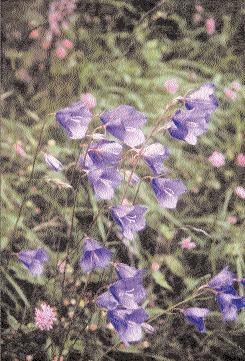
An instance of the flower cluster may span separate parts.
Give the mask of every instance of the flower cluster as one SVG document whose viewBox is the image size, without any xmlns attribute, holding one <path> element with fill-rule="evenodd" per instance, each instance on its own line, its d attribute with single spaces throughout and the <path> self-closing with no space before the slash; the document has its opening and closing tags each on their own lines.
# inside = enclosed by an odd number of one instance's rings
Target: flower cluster
<svg viewBox="0 0 245 361">
<path fill-rule="evenodd" d="M 56 311 L 51 307 L 45 303 L 42 303 L 40 307 L 35 309 L 35 321 L 36 325 L 40 330 L 45 331 L 45 330 L 48 331 L 52 329 L 54 323 L 57 319 L 56 315 Z"/>
</svg>

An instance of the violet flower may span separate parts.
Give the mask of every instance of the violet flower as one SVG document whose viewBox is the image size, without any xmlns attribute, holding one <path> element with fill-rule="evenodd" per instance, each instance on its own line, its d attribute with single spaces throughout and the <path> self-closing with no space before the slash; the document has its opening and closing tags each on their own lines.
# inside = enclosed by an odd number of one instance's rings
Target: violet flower
<svg viewBox="0 0 245 361">
<path fill-rule="evenodd" d="M 70 105 L 70 106 L 60 110 L 56 114 L 56 119 L 60 125 L 64 128 L 69 138 L 74 139 L 82 139 L 85 135 L 88 128 L 88 124 L 89 124 L 92 118 L 92 114 L 86 106 L 80 101 Z"/>
<path fill-rule="evenodd" d="M 216 296 L 216 300 L 225 321 L 231 321 L 236 319 L 237 318 L 237 314 L 239 310 L 245 307 L 245 297 L 242 297 L 238 296 L 240 295 L 221 292 L 219 292 Z"/>
<path fill-rule="evenodd" d="M 160 205 L 164 208 L 169 208 L 171 209 L 176 208 L 178 200 L 179 197 L 186 192 L 186 188 L 184 184 L 181 180 L 176 180 L 164 178 L 153 178 L 151 182 L 152 188 Z"/>
<path fill-rule="evenodd" d="M 44 157 L 45 161 L 49 167 L 51 169 L 55 171 L 59 171 L 63 169 L 62 163 L 57 159 L 53 156 L 49 154 L 44 154 Z"/>
<path fill-rule="evenodd" d="M 115 189 L 118 188 L 121 183 L 122 179 L 122 178 L 121 174 L 117 171 L 117 169 L 113 167 L 114 168 L 97 169 L 93 169 L 88 172 L 88 179 L 89 181 L 92 185 L 97 198 L 100 199 L 109 200 L 113 198 Z"/>
<path fill-rule="evenodd" d="M 105 167 L 109 165 L 117 165 L 121 158 L 122 152 L 122 148 L 121 144 L 111 141 L 106 140 L 102 140 L 96 143 L 92 144 L 91 144 L 88 150 L 88 154 L 91 159 L 93 163 L 96 167 L 101 168 Z"/>
<path fill-rule="evenodd" d="M 199 332 L 203 333 L 207 332 L 206 331 L 204 320 L 210 312 L 207 308 L 191 307 L 184 310 L 183 311 L 184 317 L 185 315 L 186 320 L 193 324 Z"/>
<path fill-rule="evenodd" d="M 110 250 L 103 246 L 93 239 L 88 238 L 84 240 L 83 253 L 83 255 L 81 256 L 79 264 L 82 268 L 85 273 L 89 273 L 90 272 L 95 268 L 104 268 L 108 266 L 110 262 L 112 256 L 112 252 Z"/>
<path fill-rule="evenodd" d="M 120 279 L 124 279 L 134 277 L 138 277 L 141 281 L 143 276 L 143 275 L 145 272 L 145 270 L 141 269 L 136 269 L 136 268 L 123 263 L 117 263 L 115 266 L 118 278 Z"/>
<path fill-rule="evenodd" d="M 230 286 L 231 288 L 235 279 L 235 276 L 233 272 L 229 271 L 229 267 L 227 265 L 224 269 L 215 276 L 208 282 L 208 287 L 218 291 L 230 290 L 231 292 Z"/>
<path fill-rule="evenodd" d="M 114 206 L 111 210 L 112 216 L 114 220 L 121 228 L 124 237 L 132 241 L 134 237 L 134 233 L 144 229 L 146 224 L 145 218 L 145 214 L 147 210 L 147 208 L 141 205 L 120 205 L 116 206 Z"/>
<path fill-rule="evenodd" d="M 44 265 L 48 260 L 48 255 L 45 249 L 40 248 L 38 249 L 22 251 L 18 252 L 18 257 L 27 269 L 31 272 L 33 276 L 38 276 L 42 274 L 44 269 Z"/>
<path fill-rule="evenodd" d="M 163 161 L 167 159 L 169 155 L 169 151 L 168 148 L 159 143 L 155 143 L 145 147 L 142 153 L 143 158 L 146 163 L 152 171 L 156 175 L 160 174 L 163 170 Z"/>
<path fill-rule="evenodd" d="M 143 143 L 145 139 L 143 132 L 139 128 L 145 124 L 147 120 L 146 116 L 142 113 L 138 111 L 133 107 L 129 105 L 121 105 L 109 111 L 105 111 L 100 118 L 102 122 L 106 126 L 106 130 L 114 136 L 122 141 L 127 145 L 131 147 L 135 147 Z"/>
</svg>

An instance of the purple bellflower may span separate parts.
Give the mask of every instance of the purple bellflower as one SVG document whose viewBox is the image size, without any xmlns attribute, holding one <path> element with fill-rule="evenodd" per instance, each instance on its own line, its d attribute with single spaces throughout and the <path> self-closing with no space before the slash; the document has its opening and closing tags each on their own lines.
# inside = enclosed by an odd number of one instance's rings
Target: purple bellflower
<svg viewBox="0 0 245 361">
<path fill-rule="evenodd" d="M 183 311 L 184 317 L 185 315 L 186 320 L 193 324 L 199 332 L 203 333 L 207 332 L 206 331 L 204 320 L 210 312 L 207 308 L 191 307 L 184 310 Z"/>
<path fill-rule="evenodd" d="M 143 338 L 142 328 L 147 332 L 152 332 L 155 330 L 151 326 L 145 323 L 149 318 L 148 314 L 141 308 L 132 311 L 128 310 L 120 309 L 113 310 L 108 312 L 108 317 L 109 323 L 110 321 L 117 332 L 120 338 L 127 347 L 130 343 L 139 341 Z"/>
<path fill-rule="evenodd" d="M 176 180 L 164 178 L 153 178 L 151 182 L 152 188 L 160 205 L 164 208 L 169 208 L 171 209 L 176 208 L 178 200 L 178 199 L 182 194 L 186 192 L 186 188 L 184 184 L 181 180 Z"/>
<path fill-rule="evenodd" d="M 240 280 L 241 285 L 245 286 L 245 278 L 244 278 Z"/>
<path fill-rule="evenodd" d="M 27 269 L 31 272 L 33 276 L 38 276 L 42 274 L 44 269 L 44 265 L 48 260 L 48 255 L 45 249 L 38 249 L 24 251 L 20 251 L 17 256 Z"/>
<path fill-rule="evenodd" d="M 155 143 L 145 147 L 142 154 L 144 160 L 154 174 L 158 175 L 159 174 L 163 171 L 163 161 L 167 159 L 169 155 L 169 151 L 168 148 L 159 143 Z"/>
<path fill-rule="evenodd" d="M 92 118 L 92 114 L 86 106 L 80 101 L 70 105 L 70 106 L 60 110 L 56 114 L 56 119 L 59 124 L 63 127 L 67 134 L 69 138 L 74 139 L 80 139 L 84 138 L 90 122 Z"/>
<path fill-rule="evenodd" d="M 222 292 L 218 292 L 216 296 L 216 300 L 225 321 L 231 321 L 236 319 L 237 317 L 237 312 L 241 309 L 245 307 L 245 297 L 240 297 L 239 295 L 235 294 L 226 293 Z"/>
<path fill-rule="evenodd" d="M 232 286 L 235 279 L 235 276 L 233 272 L 229 271 L 229 267 L 227 266 L 220 272 L 215 276 L 208 282 L 208 287 L 213 289 L 217 291 L 222 291 L 226 293 L 234 293 L 235 291 L 233 287 Z"/>
<path fill-rule="evenodd" d="M 44 154 L 44 157 L 45 161 L 49 167 L 50 168 L 55 171 L 59 171 L 62 170 L 63 167 L 61 162 L 53 156 L 49 154 Z"/>
<path fill-rule="evenodd" d="M 110 262 L 110 260 L 112 256 L 112 252 L 108 249 L 99 244 L 98 242 L 93 239 L 88 238 L 84 240 L 83 254 L 81 258 L 79 263 L 85 273 L 89 273 L 90 272 L 95 268 L 104 268 L 108 266 Z"/>
<path fill-rule="evenodd" d="M 107 131 L 130 147 L 135 147 L 143 143 L 145 139 L 143 132 L 139 128 L 145 124 L 147 120 L 146 116 L 142 113 L 138 111 L 133 107 L 129 105 L 121 105 L 116 108 L 109 111 L 105 111 L 100 118 L 103 124 L 105 124 Z"/>
<path fill-rule="evenodd" d="M 185 105 L 187 109 L 205 109 L 209 111 L 210 112 L 214 111 L 218 106 L 218 101 L 215 95 L 214 94 L 215 88 L 214 84 L 210 83 L 206 83 L 196 90 L 193 91 L 186 96 L 185 101 Z"/>
<path fill-rule="evenodd" d="M 147 210 L 147 208 L 141 205 L 120 205 L 116 206 L 114 206 L 111 210 L 112 216 L 114 220 L 121 228 L 124 237 L 132 241 L 134 237 L 134 233 L 144 229 L 146 224 L 145 217 L 145 213 Z"/>
<path fill-rule="evenodd" d="M 121 175 L 117 170 L 116 168 L 108 168 L 110 167 L 103 169 L 93 169 L 88 172 L 88 179 L 89 181 L 92 185 L 95 193 L 98 199 L 100 199 L 109 200 L 113 198 L 115 189 L 118 188 L 122 180 L 122 176 Z"/>
<path fill-rule="evenodd" d="M 91 144 L 88 150 L 88 154 L 91 159 L 93 163 L 96 167 L 101 168 L 105 167 L 109 165 L 117 165 L 121 158 L 122 150 L 122 145 L 118 143 L 111 141 L 106 140 L 102 140 L 96 143 L 92 144 Z"/>
<path fill-rule="evenodd" d="M 136 269 L 136 268 L 123 263 L 117 263 L 115 266 L 118 278 L 121 279 L 125 279 L 134 277 L 138 277 L 139 280 L 142 281 L 143 273 L 144 275 L 145 271 L 144 269 Z"/>
</svg>

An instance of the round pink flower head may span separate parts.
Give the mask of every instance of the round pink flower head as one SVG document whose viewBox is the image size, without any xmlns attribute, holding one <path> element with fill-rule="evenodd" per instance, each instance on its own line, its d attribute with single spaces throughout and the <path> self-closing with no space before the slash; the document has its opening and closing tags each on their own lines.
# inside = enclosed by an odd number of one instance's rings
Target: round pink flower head
<svg viewBox="0 0 245 361">
<path fill-rule="evenodd" d="M 73 42 L 72 41 L 68 39 L 64 39 L 63 42 L 63 46 L 67 49 L 72 49 L 73 47 Z"/>
<path fill-rule="evenodd" d="M 182 249 L 192 249 L 196 248 L 196 243 L 191 241 L 191 237 L 187 237 L 189 238 L 182 239 L 182 241 L 180 243 Z"/>
<path fill-rule="evenodd" d="M 81 100 L 88 109 L 91 110 L 96 107 L 97 102 L 95 97 L 90 93 L 85 93 L 81 95 Z"/>
<path fill-rule="evenodd" d="M 245 200 L 245 188 L 241 186 L 239 186 L 235 188 L 235 194 L 240 198 L 244 200 Z"/>
<path fill-rule="evenodd" d="M 236 216 L 235 215 L 231 215 L 227 217 L 227 222 L 230 224 L 236 224 L 238 220 Z"/>
<path fill-rule="evenodd" d="M 173 79 L 169 79 L 165 81 L 164 86 L 165 90 L 169 93 L 171 94 L 175 94 L 177 91 L 179 87 L 178 81 L 176 79 L 172 78 Z"/>
<path fill-rule="evenodd" d="M 56 313 L 55 309 L 51 307 L 45 303 L 42 303 L 40 307 L 35 309 L 35 323 L 38 328 L 43 331 L 44 330 L 51 330 L 53 327 L 54 321 L 56 321 L 57 320 Z"/>
<path fill-rule="evenodd" d="M 215 20 L 212 18 L 208 18 L 206 21 L 206 30 L 208 35 L 213 35 L 215 32 L 216 27 Z"/>
<path fill-rule="evenodd" d="M 57 47 L 55 51 L 56 56 L 60 59 L 64 59 L 66 57 L 67 53 L 66 49 L 62 47 Z"/>
<path fill-rule="evenodd" d="M 245 154 L 243 153 L 241 153 L 237 155 L 236 160 L 236 164 L 241 167 L 245 167 Z"/>
<path fill-rule="evenodd" d="M 217 151 L 214 151 L 210 157 L 209 156 L 208 160 L 214 167 L 218 168 L 225 165 L 225 158 L 223 154 Z"/>
<path fill-rule="evenodd" d="M 226 97 L 232 100 L 234 100 L 236 98 L 236 94 L 231 88 L 225 87 L 224 89 L 224 93 Z"/>
<path fill-rule="evenodd" d="M 35 29 L 31 31 L 29 35 L 29 38 L 34 40 L 39 38 L 39 31 L 36 29 Z"/>
</svg>

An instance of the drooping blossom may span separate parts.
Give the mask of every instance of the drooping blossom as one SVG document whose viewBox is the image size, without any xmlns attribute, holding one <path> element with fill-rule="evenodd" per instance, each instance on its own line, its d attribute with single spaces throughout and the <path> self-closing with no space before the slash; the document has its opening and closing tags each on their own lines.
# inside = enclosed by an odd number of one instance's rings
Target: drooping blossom
<svg viewBox="0 0 245 361">
<path fill-rule="evenodd" d="M 235 161 L 237 165 L 241 167 L 245 167 L 245 154 L 243 153 L 239 153 L 237 156 Z"/>
<path fill-rule="evenodd" d="M 184 184 L 181 180 L 176 180 L 164 178 L 153 178 L 151 182 L 151 185 L 153 190 L 160 205 L 164 208 L 169 208 L 171 209 L 176 208 L 179 197 L 186 192 L 186 188 Z"/>
<path fill-rule="evenodd" d="M 245 188 L 241 186 L 237 186 L 235 189 L 235 194 L 240 198 L 244 200 L 245 200 Z"/>
<path fill-rule="evenodd" d="M 210 157 L 209 156 L 208 160 L 212 165 L 212 166 L 217 168 L 221 167 L 225 165 L 225 157 L 223 153 L 216 151 L 214 151 Z"/>
<path fill-rule="evenodd" d="M 154 330 L 152 326 L 145 323 L 149 319 L 149 315 L 148 315 L 143 308 L 139 308 L 135 310 L 116 309 L 108 312 L 108 320 L 113 326 L 117 332 L 120 338 L 127 347 L 131 343 L 140 341 L 143 336 L 142 328 L 147 332 L 152 333 Z"/>
<path fill-rule="evenodd" d="M 196 243 L 191 241 L 191 237 L 187 237 L 189 238 L 182 239 L 182 241 L 180 243 L 182 249 L 192 249 L 196 248 Z"/>
<path fill-rule="evenodd" d="M 90 93 L 85 93 L 81 95 L 81 101 L 86 105 L 89 110 L 91 110 L 95 108 L 97 104 L 96 98 Z"/>
<path fill-rule="evenodd" d="M 160 174 L 163 170 L 163 161 L 167 159 L 169 155 L 169 149 L 161 144 L 159 143 L 155 143 L 145 147 L 142 153 L 142 156 L 145 162 L 149 167 L 155 175 Z"/>
<path fill-rule="evenodd" d="M 68 49 L 72 49 L 73 47 L 73 42 L 72 41 L 68 39 L 64 39 L 62 43 L 64 47 L 64 48 Z"/>
<path fill-rule="evenodd" d="M 183 311 L 184 317 L 185 315 L 186 320 L 193 324 L 200 333 L 205 333 L 206 331 L 204 320 L 208 315 L 210 311 L 207 308 L 191 307 L 184 310 Z"/>
<path fill-rule="evenodd" d="M 134 236 L 135 233 L 139 231 L 144 229 L 146 224 L 145 218 L 145 214 L 147 210 L 148 209 L 144 206 L 140 205 L 120 205 L 116 206 L 114 206 L 111 210 L 112 216 L 114 220 L 121 228 L 124 237 L 130 240 L 133 240 Z"/>
<path fill-rule="evenodd" d="M 42 274 L 44 269 L 44 265 L 48 260 L 48 255 L 45 249 L 40 248 L 38 249 L 22 251 L 18 252 L 18 257 L 27 269 L 31 272 L 33 276 L 38 276 Z"/>
<path fill-rule="evenodd" d="M 102 168 L 111 165 L 117 165 L 118 163 L 121 159 L 122 155 L 122 145 L 116 142 L 112 141 L 104 140 L 102 140 L 96 143 L 92 144 L 91 144 L 88 150 L 88 154 L 92 161 L 94 166 L 100 168 Z"/>
<path fill-rule="evenodd" d="M 216 24 L 214 19 L 213 18 L 209 18 L 206 20 L 205 27 L 206 25 L 206 30 L 208 35 L 213 35 L 215 32 L 216 28 Z"/>
<path fill-rule="evenodd" d="M 56 114 L 56 119 L 60 125 L 64 128 L 69 138 L 74 139 L 80 139 L 84 138 L 90 122 L 92 118 L 92 114 L 86 106 L 80 101 L 70 105 L 70 106 L 60 110 Z"/>
<path fill-rule="evenodd" d="M 177 79 L 173 78 L 171 79 L 169 79 L 164 82 L 164 87 L 167 92 L 171 94 L 175 94 L 177 91 L 179 87 L 179 85 Z"/>
<path fill-rule="evenodd" d="M 118 188 L 122 181 L 122 177 L 121 175 L 115 167 L 107 167 L 109 168 L 99 169 L 91 169 L 88 173 L 88 179 L 92 186 L 94 190 L 96 197 L 99 199 L 109 200 L 113 198 L 115 190 Z"/>
<path fill-rule="evenodd" d="M 105 247 L 101 245 L 96 241 L 93 239 L 87 238 L 84 240 L 83 253 L 79 263 L 85 273 L 89 273 L 90 272 L 95 268 L 104 268 L 108 266 L 110 262 L 112 256 L 112 252 L 108 249 Z"/>
<path fill-rule="evenodd" d="M 147 120 L 146 116 L 142 113 L 138 111 L 133 107 L 129 105 L 121 105 L 116 108 L 109 111 L 105 111 L 100 117 L 101 121 L 105 126 L 107 131 L 117 138 L 124 142 L 127 145 L 131 147 L 135 147 L 143 143 L 145 139 L 143 132 L 139 129 L 145 124 Z"/>
<path fill-rule="evenodd" d="M 224 93 L 226 97 L 232 100 L 234 100 L 236 97 L 237 96 L 236 92 L 234 92 L 231 88 L 227 87 L 224 88 Z"/>
<path fill-rule="evenodd" d="M 38 328 L 43 331 L 48 331 L 52 329 L 55 321 L 57 320 L 57 315 L 55 309 L 45 303 L 40 304 L 40 308 L 35 308 L 35 323 L 37 327 Z"/>
<path fill-rule="evenodd" d="M 223 291 L 229 289 L 232 287 L 235 277 L 234 273 L 230 271 L 228 266 L 227 266 L 215 276 L 213 278 L 212 277 L 208 283 L 208 287 L 213 289 L 217 291 Z"/>
<path fill-rule="evenodd" d="M 50 168 L 55 171 L 59 171 L 63 169 L 63 166 L 61 162 L 53 156 L 49 154 L 44 154 L 44 157 L 45 161 L 49 167 Z"/>
<path fill-rule="evenodd" d="M 215 111 L 218 106 L 218 101 L 214 93 L 215 89 L 215 88 L 214 84 L 210 83 L 204 83 L 202 86 L 195 90 L 189 93 L 185 98 L 185 103 L 186 109 L 190 110 L 192 109 L 196 109 L 196 111 L 202 111 L 206 114 L 209 119 L 213 111 Z"/>
<path fill-rule="evenodd" d="M 66 57 L 67 53 L 66 49 L 64 47 L 60 46 L 58 46 L 55 50 L 55 52 L 56 56 L 60 59 L 64 59 Z"/>
<path fill-rule="evenodd" d="M 236 294 L 227 293 L 223 292 L 219 292 L 216 296 L 216 300 L 225 321 L 231 321 L 236 319 L 237 318 L 237 314 L 239 310 L 245 307 L 245 297 L 242 297 Z"/>
<path fill-rule="evenodd" d="M 128 278 L 137 277 L 138 280 L 142 281 L 142 277 L 145 271 L 141 269 L 136 269 L 136 268 L 123 263 L 116 263 L 115 266 L 116 272 L 119 279 L 124 279 Z"/>
</svg>

